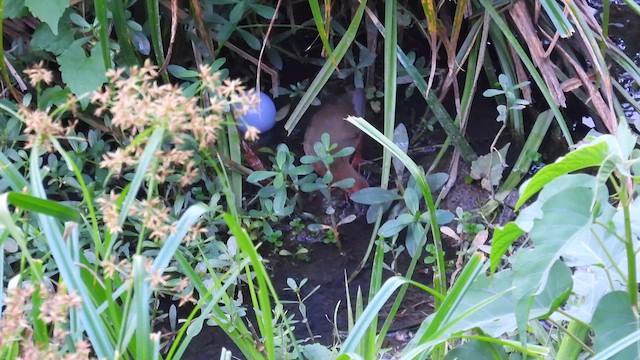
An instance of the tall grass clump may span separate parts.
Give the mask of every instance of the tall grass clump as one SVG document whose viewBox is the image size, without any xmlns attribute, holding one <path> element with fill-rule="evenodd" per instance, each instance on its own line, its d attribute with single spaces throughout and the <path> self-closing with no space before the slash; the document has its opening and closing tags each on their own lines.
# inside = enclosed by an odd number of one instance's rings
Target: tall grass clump
<svg viewBox="0 0 640 360">
<path fill-rule="evenodd" d="M 253 245 L 239 225 L 238 213 L 233 201 L 225 202 L 225 195 L 232 195 L 225 173 L 218 162 L 216 141 L 232 109 L 240 113 L 252 103 L 239 81 L 223 79 L 206 65 L 199 68 L 198 94 L 207 96 L 206 106 L 196 97 L 187 97 L 179 86 L 157 84 L 157 69 L 148 63 L 141 67 L 108 71 L 108 85 L 93 94 L 91 101 L 95 116 L 103 120 L 109 133 L 97 134 L 94 128 L 85 133 L 74 119 L 77 99 L 70 98 L 57 107 L 42 109 L 38 102 L 53 75 L 41 65 L 26 71 L 36 89 L 33 106 L 2 104 L 3 120 L 23 130 L 1 151 L 0 240 L 3 261 L 2 278 L 0 359 L 48 357 L 74 359 L 93 357 L 131 359 L 179 358 L 205 321 L 216 324 L 233 337 L 246 357 L 274 357 L 273 322 L 270 294 L 275 294 Z M 238 301 L 240 279 L 249 285 L 251 301 L 256 307 L 257 334 L 265 334 L 264 346 L 258 349 L 242 318 L 242 303 Z M 192 312 L 186 321 L 177 321 L 175 305 L 191 304 Z M 159 307 L 160 297 L 173 301 L 167 314 Z M 226 235 L 225 227 L 234 235 Z"/>
</svg>

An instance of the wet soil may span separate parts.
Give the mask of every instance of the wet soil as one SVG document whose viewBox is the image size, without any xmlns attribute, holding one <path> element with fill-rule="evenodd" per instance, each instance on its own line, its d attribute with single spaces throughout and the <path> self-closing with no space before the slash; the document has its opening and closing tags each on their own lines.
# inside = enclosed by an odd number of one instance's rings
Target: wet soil
<svg viewBox="0 0 640 360">
<path fill-rule="evenodd" d="M 364 221 L 364 209 L 350 202 L 344 201 L 344 194 L 334 194 L 334 201 L 342 204 L 336 208 L 340 218 L 352 213 L 358 214 L 358 220 L 340 227 L 343 251 L 339 251 L 335 244 L 324 244 L 318 235 L 307 231 L 297 234 L 283 226 L 285 241 L 284 248 L 292 252 L 302 244 L 309 252 L 305 259 L 299 259 L 289 256 L 281 256 L 273 252 L 264 254 L 268 259 L 267 266 L 281 300 L 295 302 L 296 297 L 293 292 L 284 290 L 287 286 L 287 279 L 294 279 L 297 283 L 306 278 L 308 283 L 303 287 L 302 295 L 306 296 L 315 286 L 320 286 L 319 290 L 305 301 L 309 325 L 316 342 L 326 345 L 333 345 L 347 329 L 346 286 L 345 281 L 356 269 L 363 258 L 371 236 L 372 226 Z M 419 289 L 410 287 L 391 327 L 390 346 L 410 340 L 411 334 L 432 311 L 432 297 Z M 185 355 L 185 359 L 208 359 L 217 357 L 222 347 L 230 349 L 236 357 L 241 354 L 223 332 L 216 328 L 205 328 L 193 341 Z M 488 199 L 489 193 L 476 184 L 466 184 L 460 177 L 440 207 L 453 211 L 459 206 L 468 211 L 476 209 Z M 371 271 L 370 266 L 366 266 L 349 284 L 349 296 L 354 304 L 358 290 L 367 298 Z M 418 265 L 413 279 L 425 284 L 430 284 L 432 276 L 430 266 Z M 325 205 L 321 199 L 311 196 L 305 200 L 306 210 L 319 215 Z M 460 244 L 444 236 L 445 250 L 448 259 L 454 259 Z M 405 251 L 397 261 L 397 273 L 403 275 L 411 259 Z M 298 324 L 296 328 L 297 339 L 307 339 L 311 337 L 304 325 Z M 289 314 L 295 314 L 296 320 L 302 320 L 297 304 L 290 304 L 285 306 Z M 383 318 L 389 309 L 392 300 L 380 311 Z M 462 163 L 459 170 L 463 172 L 468 171 L 468 165 Z M 396 274 L 385 270 L 385 279 Z M 389 264 L 392 260 L 388 255 L 385 262 Z"/>
</svg>

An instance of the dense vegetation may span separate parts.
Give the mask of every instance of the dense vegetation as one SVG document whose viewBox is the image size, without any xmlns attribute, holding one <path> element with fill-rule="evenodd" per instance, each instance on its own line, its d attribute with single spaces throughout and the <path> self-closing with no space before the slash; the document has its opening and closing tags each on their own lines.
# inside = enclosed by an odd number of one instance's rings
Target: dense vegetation
<svg viewBox="0 0 640 360">
<path fill-rule="evenodd" d="M 257 0 L 123 1 L 1 0 L 3 54 L 0 63 L 4 96 L 0 103 L 0 239 L 2 259 L 0 291 L 0 359 L 64 358 L 181 359 L 191 340 L 206 326 L 220 326 L 247 359 L 371 359 L 389 356 L 405 359 L 550 358 L 639 358 L 637 263 L 640 208 L 636 199 L 640 170 L 637 137 L 629 117 L 639 108 L 631 91 L 640 79 L 639 67 L 609 38 L 611 3 L 602 3 L 596 19 L 585 1 L 566 2 L 412 1 L 261 1 Z M 252 154 L 235 122 L 256 107 L 255 88 L 292 99 L 284 128 L 291 133 L 325 86 L 337 78 L 342 87 L 362 88 L 383 121 L 379 129 L 360 116 L 345 119 L 383 146 L 380 185 L 352 193 L 351 200 L 368 206 L 366 217 L 373 227 L 369 249 L 373 255 L 369 294 L 347 300 L 349 335 L 331 344 L 316 344 L 306 319 L 305 300 L 316 291 L 290 278 L 288 291 L 296 293 L 299 318 L 286 312 L 264 264 L 264 245 L 282 256 L 305 257 L 307 249 L 284 250 L 280 223 L 290 224 L 291 231 L 314 230 L 340 250 L 340 226 L 355 219 L 335 212 L 335 193 L 353 186 L 351 179 L 334 182 L 330 171 L 320 178 L 313 170 L 312 163 L 329 164 L 354 152 L 352 148 L 337 149 L 327 135 L 313 147 L 317 154 L 301 157 L 283 143 L 273 147 L 267 168 L 251 168 Z M 396 117 L 399 102 L 412 96 L 422 100 L 435 121 L 423 120 L 421 129 L 441 129 L 446 138 L 434 163 L 453 153 L 447 174 L 417 165 L 407 153 L 414 140 Z M 410 285 L 433 296 L 434 309 L 406 345 L 390 354 L 383 341 Z M 459 160 L 471 165 L 468 181 L 482 185 L 491 198 L 478 209 L 459 209 L 454 213 L 437 208 L 456 180 Z M 487 154 L 474 151 L 465 130 L 474 119 L 472 103 L 481 96 L 495 100 L 497 128 Z M 533 163 L 539 162 L 543 139 L 557 136 L 571 151 L 524 181 Z M 306 224 L 300 215 L 300 198 L 316 192 L 327 201 L 327 220 Z M 594 130 L 584 139 L 573 138 L 570 101 L 580 102 L 594 121 Z M 518 185 L 517 217 L 501 227 L 492 219 Z M 444 251 L 442 233 L 460 240 L 457 266 Z M 417 264 L 431 267 L 432 282 L 425 285 L 412 280 Z M 411 259 L 405 274 L 385 262 L 407 252 Z M 640 14 L 637 4 L 630 0 L 615 5 Z M 307 326 L 310 338 L 298 338 L 292 328 Z M 378 315 L 383 304 L 393 301 L 387 317 Z M 452 98 L 454 112 L 448 112 L 440 101 Z M 260 135 L 252 128 L 244 133 L 247 142 Z M 505 133 L 513 146 L 496 147 Z M 162 310 L 159 298 L 171 299 L 169 310 Z M 476 94 L 485 79 L 493 87 Z M 188 309 L 186 317 L 178 314 L 181 305 Z M 507 154 L 516 161 L 507 168 Z"/>
</svg>

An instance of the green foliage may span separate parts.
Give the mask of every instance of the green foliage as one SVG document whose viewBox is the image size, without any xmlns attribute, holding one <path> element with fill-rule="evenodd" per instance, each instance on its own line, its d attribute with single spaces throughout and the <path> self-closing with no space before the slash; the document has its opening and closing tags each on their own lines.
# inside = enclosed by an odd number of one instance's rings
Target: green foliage
<svg viewBox="0 0 640 360">
<path fill-rule="evenodd" d="M 273 202 L 273 211 L 276 216 L 285 216 L 292 215 L 298 203 L 300 191 L 304 189 L 304 184 L 310 183 L 315 175 L 311 175 L 313 168 L 309 165 L 294 165 L 295 158 L 293 154 L 285 144 L 280 144 L 276 150 L 275 156 L 270 158 L 273 164 L 271 171 L 253 171 L 247 178 L 248 182 L 258 185 L 265 180 L 269 180 L 268 185 L 264 186 L 258 191 L 257 196 L 262 199 L 271 199 Z M 289 192 L 293 190 L 293 195 Z"/>
<path fill-rule="evenodd" d="M 420 190 L 418 182 L 413 177 L 409 178 L 408 184 L 402 184 L 401 179 L 406 165 L 397 157 L 393 157 L 393 166 L 397 176 L 398 189 L 391 190 L 378 187 L 365 188 L 351 195 L 353 201 L 370 206 L 367 213 L 367 220 L 372 223 L 380 210 L 391 209 L 388 219 L 378 230 L 377 235 L 386 238 L 396 238 L 401 231 L 407 230 L 405 246 L 410 256 L 415 257 L 419 244 L 424 243 L 428 226 L 432 219 L 428 210 L 421 209 L 424 207 L 423 199 L 418 194 Z M 409 141 L 404 126 L 397 126 L 394 135 L 394 143 L 401 152 L 406 153 Z M 436 191 L 444 186 L 448 178 L 448 174 L 442 173 L 429 174 L 425 179 L 431 190 Z M 437 209 L 434 214 L 438 225 L 444 225 L 450 222 L 454 218 L 452 213 L 445 210 Z M 433 263 L 435 259 L 430 257 L 427 263 Z M 434 255 L 436 250 L 431 248 L 429 253 Z M 398 195 L 398 190 L 404 191 L 402 196 Z M 439 250 L 441 257 L 443 251 Z M 403 201 L 396 203 L 397 200 Z"/>
<path fill-rule="evenodd" d="M 353 154 L 355 150 L 353 147 L 345 147 L 337 151 L 333 151 L 339 146 L 335 143 L 331 143 L 330 135 L 326 133 L 321 135 L 321 141 L 314 144 L 314 150 L 317 155 L 305 155 L 299 160 L 304 164 L 310 164 L 318 162 L 322 163 L 327 170 L 326 174 L 322 178 L 318 178 L 313 182 L 307 183 L 301 187 L 303 191 L 310 192 L 319 190 L 329 199 L 332 188 L 341 188 L 345 189 L 351 187 L 355 184 L 355 180 L 351 178 L 347 179 L 343 179 L 337 182 L 333 182 L 333 175 L 330 167 L 336 158 L 347 157 Z"/>
<path fill-rule="evenodd" d="M 177 166 L 180 160 L 174 157 L 169 165 L 166 159 L 204 144 L 207 129 L 217 129 L 217 124 L 207 124 L 202 114 L 214 110 L 199 107 L 176 94 L 174 87 L 161 87 L 151 97 L 146 90 L 152 77 L 143 78 L 140 73 L 151 74 L 153 69 L 130 69 L 132 75 L 114 79 L 120 98 L 111 99 L 108 91 L 98 100 L 123 133 L 131 132 L 129 142 L 119 149 L 138 148 L 115 153 L 95 129 L 83 134 L 54 125 L 74 103 L 68 100 L 50 113 L 32 111 L 26 108 L 17 113 L 9 105 L 0 104 L 4 112 L 2 120 L 7 126 L 0 156 L 3 191 L 14 189 L 0 196 L 0 221 L 3 230 L 0 242 L 3 246 L 2 289 L 7 285 L 12 296 L 22 297 L 12 317 L 31 308 L 36 309 L 21 321 L 30 328 L 1 326 L 3 338 L 11 339 L 0 347 L 3 359 L 14 359 L 33 348 L 43 356 L 93 353 L 104 358 L 136 358 L 155 358 L 159 355 L 160 337 L 151 333 L 151 325 L 161 313 L 154 298 L 163 295 L 182 302 L 191 302 L 196 295 L 200 300 L 185 323 L 172 323 L 179 335 L 173 343 L 167 344 L 168 358 L 180 357 L 202 323 L 207 319 L 228 332 L 250 333 L 243 321 L 241 307 L 235 301 L 240 275 L 256 280 L 263 289 L 270 283 L 246 234 L 238 231 L 237 218 L 224 218 L 219 202 L 222 193 L 230 193 L 218 164 L 208 170 L 200 158 L 200 171 L 214 170 L 220 182 L 202 181 L 211 191 L 206 198 L 209 206 L 195 199 L 197 186 L 185 191 L 189 181 L 199 180 L 190 170 L 198 159 L 192 156 L 183 158 L 194 162 L 184 168 Z M 145 112 L 127 111 L 119 114 L 115 102 L 125 97 L 136 110 L 140 90 L 149 108 L 172 97 L 175 107 L 170 112 L 154 111 L 155 118 L 146 117 Z M 62 306 L 51 302 L 64 296 L 74 297 L 74 305 L 59 317 L 51 318 L 45 310 Z M 259 330 L 273 340 L 272 318 L 266 315 Z M 258 351 L 240 338 L 238 344 L 247 357 L 256 358 Z M 281 333 L 288 337 L 288 321 L 281 313 L 274 320 Z M 167 192 L 180 192 L 171 208 L 161 201 Z M 262 294 L 255 298 L 255 304 L 271 312 L 271 304 Z M 220 231 L 229 227 L 235 237 L 220 237 Z M 36 99 L 48 102 L 43 90 L 38 87 Z M 8 323 L 15 320 L 4 313 L 0 321 Z M 268 339 L 269 353 L 274 354 L 276 345 Z M 16 119 L 27 124 L 22 135 Z M 130 150 L 139 157 L 124 160 Z M 137 128 L 133 129 L 128 125 L 136 116 Z M 210 223 L 210 230 L 202 230 L 200 223 Z M 297 343 L 287 350 L 298 354 Z M 120 194 L 115 193 L 122 183 L 127 184 Z M 121 174 L 117 182 L 111 178 L 114 173 Z M 60 202 L 49 200 L 49 196 L 64 200 Z M 129 84 L 130 93 L 124 90 L 123 84 Z M 175 133 L 165 131 L 170 124 Z M 181 136 L 181 140 L 174 144 L 175 136 Z M 24 142 L 32 148 L 24 151 Z M 249 264 L 255 260 L 258 269 Z M 34 103 L 40 109 L 44 104 Z"/>
<path fill-rule="evenodd" d="M 91 51 L 90 56 L 87 56 L 82 46 L 87 40 L 77 40 L 70 44 L 68 48 L 59 55 L 57 59 L 62 73 L 62 78 L 70 89 L 80 100 L 85 108 L 88 104 L 89 100 L 86 95 L 101 86 L 106 81 L 104 64 L 102 62 L 102 50 L 98 47 L 94 47 Z"/>
<path fill-rule="evenodd" d="M 533 310 L 522 306 L 538 295 L 534 290 L 559 285 L 558 277 L 552 274 L 554 268 L 576 266 L 573 274 L 574 282 L 554 300 L 555 306 L 566 301 L 565 310 L 561 313 L 548 312 L 554 320 L 565 320 L 567 315 L 583 324 L 591 324 L 595 333 L 596 354 L 604 347 L 597 345 L 604 337 L 604 326 L 619 328 L 627 326 L 624 316 L 611 318 L 607 314 L 607 319 L 615 319 L 615 325 L 602 323 L 600 312 L 609 311 L 613 307 L 596 305 L 615 298 L 615 291 L 627 289 L 627 305 L 620 304 L 617 308 L 622 311 L 637 302 L 636 267 L 636 251 L 639 242 L 631 224 L 637 205 L 628 194 L 635 194 L 638 155 L 634 148 L 636 140 L 623 120 L 619 126 L 617 136 L 603 135 L 586 141 L 566 156 L 545 167 L 521 187 L 521 196 L 516 206 L 520 207 L 526 200 L 539 191 L 537 200 L 523 210 L 517 219 L 495 233 L 491 258 L 491 267 L 495 270 L 509 245 L 527 231 L 535 247 L 519 251 L 512 259 L 514 294 L 517 301 L 513 310 L 518 322 L 520 336 L 524 335 L 522 326 L 530 319 L 536 317 Z M 606 182 L 611 182 L 616 192 L 617 208 L 609 204 L 609 191 Z M 597 175 L 574 174 L 570 172 L 597 166 Z M 608 346 L 621 338 L 618 334 L 613 340 L 606 340 Z M 567 334 L 560 343 L 571 342 Z M 626 345 L 617 344 L 617 351 L 622 350 Z"/>
<path fill-rule="evenodd" d="M 528 81 L 517 84 L 514 85 L 511 79 L 506 74 L 500 74 L 498 78 L 501 90 L 494 89 L 490 89 L 483 92 L 484 97 L 496 97 L 504 94 L 506 101 L 506 105 L 497 105 L 498 114 L 499 114 L 496 120 L 503 123 L 506 122 L 508 116 L 506 111 L 513 110 L 521 110 L 525 108 L 525 106 L 529 105 L 529 101 L 519 98 L 517 90 L 525 87 L 529 85 Z"/>
<path fill-rule="evenodd" d="M 507 168 L 506 157 L 510 144 L 506 144 L 503 148 L 485 155 L 479 156 L 477 160 L 472 163 L 471 167 L 470 176 L 476 180 L 480 180 L 481 186 L 488 191 L 493 191 L 493 188 L 498 186 L 503 176 L 504 169 Z"/>
<path fill-rule="evenodd" d="M 416 253 L 417 246 L 421 243 L 423 238 L 426 234 L 425 225 L 430 223 L 430 216 L 428 211 L 420 211 L 420 200 L 417 194 L 417 185 L 414 180 L 411 185 L 405 189 L 403 198 L 404 202 L 401 208 L 397 207 L 391 210 L 396 216 L 388 220 L 379 228 L 378 235 L 387 238 L 393 237 L 406 228 L 407 229 L 406 246 L 409 254 L 413 257 Z M 444 225 L 453 220 L 453 214 L 448 211 L 437 209 L 436 216 L 438 225 Z M 446 174 L 432 174 L 426 179 L 443 176 L 446 182 Z M 431 187 L 435 190 L 439 189 Z"/>
<path fill-rule="evenodd" d="M 58 24 L 60 19 L 65 11 L 69 6 L 69 0 L 53 0 L 49 1 L 37 0 L 25 0 L 24 4 L 32 14 L 48 25 L 55 36 L 58 32 Z"/>
<path fill-rule="evenodd" d="M 486 229 L 484 225 L 473 221 L 476 220 L 477 216 L 470 212 L 465 211 L 461 208 L 457 207 L 455 211 L 456 216 L 455 219 L 458 223 L 457 227 L 456 232 L 460 233 L 464 233 L 468 234 L 471 238 Z"/>
</svg>

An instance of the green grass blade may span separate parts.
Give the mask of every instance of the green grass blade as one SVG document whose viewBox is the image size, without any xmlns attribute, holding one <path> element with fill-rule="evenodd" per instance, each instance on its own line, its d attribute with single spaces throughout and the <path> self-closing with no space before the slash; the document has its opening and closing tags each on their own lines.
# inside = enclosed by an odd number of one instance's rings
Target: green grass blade
<svg viewBox="0 0 640 360">
<path fill-rule="evenodd" d="M 555 29 L 562 38 L 567 38 L 571 36 L 575 31 L 569 20 L 563 12 L 563 10 L 558 2 L 554 0 L 542 0 L 541 2 L 542 6 L 545 10 L 551 21 L 554 25 Z"/>
<path fill-rule="evenodd" d="M 241 351 L 246 358 L 253 359 L 261 359 L 261 354 L 256 348 L 252 338 L 243 336 L 233 337 L 231 333 L 249 334 L 250 332 L 243 321 L 229 321 L 226 313 L 218 305 L 210 311 L 212 319 L 225 319 L 216 324 L 231 338 Z M 206 287 L 202 281 L 200 275 L 196 273 L 182 253 L 176 252 L 175 257 L 184 273 L 189 279 L 199 294 L 203 298 L 213 290 Z M 229 295 L 222 291 L 220 297 L 223 303 L 227 304 L 231 302 Z M 244 268 L 244 264 L 238 268 Z"/>
<path fill-rule="evenodd" d="M 76 209 L 59 203 L 54 201 L 39 198 L 25 194 L 14 192 L 8 192 L 8 201 L 13 205 L 22 209 L 55 217 L 56 218 L 62 221 L 70 221 L 80 223 L 82 219 L 80 212 Z"/>
<path fill-rule="evenodd" d="M 454 144 L 461 152 L 462 157 L 467 161 L 471 162 L 478 158 L 477 156 L 454 122 L 451 117 L 440 102 L 435 94 L 431 91 L 427 92 L 427 84 L 422 76 L 399 46 L 397 52 L 398 60 L 412 80 L 427 102 L 434 115 Z M 374 24 L 382 36 L 386 36 L 386 28 L 378 21 L 373 21 Z"/>
<path fill-rule="evenodd" d="M 7 181 L 9 185 L 13 191 L 21 191 L 28 186 L 28 182 L 22 175 L 15 167 L 10 159 L 2 152 L 0 152 L 0 177 L 6 181 Z"/>
<path fill-rule="evenodd" d="M 102 54 L 104 66 L 104 72 L 110 69 L 111 65 L 111 60 L 109 48 L 109 36 L 108 32 L 109 28 L 109 24 L 107 16 L 108 8 L 105 0 L 94 0 L 94 6 L 96 17 L 100 24 L 98 34 L 100 41 L 100 47 L 102 51 Z"/>
<path fill-rule="evenodd" d="M 159 127 L 154 130 L 146 146 L 138 164 L 133 178 L 130 183 L 129 189 L 120 208 L 120 212 L 118 220 L 118 225 L 122 227 L 129 213 L 129 210 L 136 198 L 144 180 L 147 175 L 147 172 L 153 161 L 156 160 L 156 153 L 160 147 L 164 136 L 164 129 Z M 106 249 L 105 254 L 110 254 L 110 249 Z M 114 240 L 113 238 L 110 244 L 113 244 Z"/>
<path fill-rule="evenodd" d="M 411 282 L 412 281 L 399 277 L 392 277 L 387 280 L 369 303 L 362 314 L 359 318 L 340 349 L 340 354 L 355 352 L 369 328 L 372 321 L 377 317 L 380 310 L 386 302 L 400 286 Z"/>
<path fill-rule="evenodd" d="M 269 359 L 275 359 L 275 350 L 273 322 L 271 311 L 271 303 L 268 291 L 270 287 L 267 283 L 269 276 L 265 269 L 259 256 L 251 240 L 244 230 L 240 226 L 236 219 L 232 215 L 225 213 L 223 215 L 225 222 L 236 239 L 240 248 L 251 260 L 259 288 L 258 295 L 259 306 L 261 311 L 262 323 L 260 327 L 264 332 L 261 334 L 265 342 L 265 350 Z"/>
<path fill-rule="evenodd" d="M 131 42 L 131 37 L 128 29 L 126 16 L 125 1 L 117 1 L 110 1 L 110 9 L 112 13 L 114 26 L 118 39 L 118 44 L 120 47 L 120 54 L 123 60 L 121 66 L 125 66 L 129 67 L 139 65 L 139 61 L 135 54 L 135 51 Z"/>
<path fill-rule="evenodd" d="M 397 50 L 398 46 L 397 41 L 397 1 L 387 1 L 385 4 L 385 28 L 388 30 L 385 36 L 384 57 L 384 127 L 383 132 L 387 138 L 392 140 L 395 127 L 395 122 L 397 93 Z M 387 189 L 390 177 L 391 161 L 391 155 L 388 149 L 384 147 L 382 167 L 381 188 Z"/>
<path fill-rule="evenodd" d="M 635 2 L 636 1 L 630 0 L 623 0 L 623 1 L 625 4 L 627 6 L 634 12 L 638 15 L 640 15 L 640 5 Z"/>
<path fill-rule="evenodd" d="M 465 293 L 469 290 L 475 278 L 481 274 L 486 267 L 482 263 L 480 254 L 476 254 L 471 257 L 449 292 L 424 331 L 419 331 L 414 338 L 402 352 L 402 357 L 410 359 L 419 354 L 426 355 L 435 344 L 430 342 L 434 340 L 438 340 L 442 332 L 454 325 L 457 321 L 452 321 L 452 318 Z M 496 299 L 504 294 L 499 294 L 499 296 L 491 297 Z M 458 321 L 465 317 L 466 316 L 459 316 Z"/>
<path fill-rule="evenodd" d="M 133 265 L 132 269 L 133 275 L 133 290 L 134 294 L 133 301 L 133 314 L 130 314 L 129 319 L 135 319 L 135 323 L 130 328 L 136 328 L 136 359 L 152 359 L 152 344 L 149 336 L 151 332 L 150 325 L 151 322 L 149 305 L 151 296 L 150 285 L 148 277 L 150 275 L 154 276 L 153 272 L 149 275 L 145 269 L 144 257 L 137 255 L 133 255 Z M 154 275 L 160 275 L 159 272 Z"/>
<path fill-rule="evenodd" d="M 228 158 L 232 161 L 238 164 L 242 163 L 241 141 L 236 123 L 232 118 L 230 114 L 226 114 L 228 123 L 227 127 L 228 145 Z M 230 178 L 230 185 L 235 196 L 235 205 L 237 209 L 242 209 L 242 185 L 243 181 L 242 174 L 237 171 L 231 171 Z"/>
<path fill-rule="evenodd" d="M 99 226 L 95 209 L 93 203 L 94 199 L 94 195 L 87 185 L 78 166 L 66 150 L 61 145 L 57 139 L 52 139 L 52 143 L 55 148 L 62 156 L 68 167 L 72 169 L 76 179 L 81 188 L 84 202 L 87 207 L 91 221 L 91 225 L 93 230 L 92 237 L 94 241 L 95 249 L 97 253 L 103 246 L 100 236 Z"/>
<path fill-rule="evenodd" d="M 507 178 L 500 186 L 494 197 L 481 207 L 484 214 L 488 214 L 494 211 L 498 206 L 500 202 L 504 201 L 511 191 L 517 187 L 529 170 L 533 161 L 533 155 L 537 153 L 548 131 L 553 120 L 553 113 L 548 110 L 539 115 L 534 124 L 516 162 Z"/>
<path fill-rule="evenodd" d="M 0 71 L 2 75 L 2 79 L 4 84 L 9 90 L 12 96 L 16 99 L 20 99 L 19 95 L 14 88 L 10 78 L 8 68 L 6 64 L 6 60 L 4 51 L 0 53 Z M 5 4 L 5 0 L 0 0 L 0 19 L 4 20 L 4 13 Z M 4 44 L 4 35 L 0 38 L 0 45 L 2 49 L 5 49 Z M 0 33 L 4 34 L 3 27 L 4 21 L 0 22 Z"/>
<path fill-rule="evenodd" d="M 350 116 L 345 120 L 350 122 L 391 152 L 391 154 L 400 160 L 415 179 L 420 188 L 427 205 L 429 212 L 430 226 L 436 251 L 436 270 L 434 276 L 434 285 L 437 291 L 446 295 L 446 276 L 445 272 L 441 238 L 436 215 L 436 209 L 430 189 L 423 171 L 415 162 L 390 139 L 386 137 L 364 119 Z"/>
<path fill-rule="evenodd" d="M 162 41 L 160 23 L 159 0 L 147 0 L 146 3 L 147 16 L 149 25 L 149 30 L 151 37 L 151 41 L 154 51 L 157 64 L 161 68 L 164 64 L 165 60 L 164 53 L 164 49 Z M 169 83 L 169 77 L 167 72 L 163 71 L 161 75 L 166 83 Z"/>
<path fill-rule="evenodd" d="M 55 261 L 61 276 L 70 291 L 76 291 L 82 299 L 82 309 L 79 313 L 81 322 L 85 327 L 89 339 L 97 356 L 105 358 L 112 358 L 115 356 L 113 346 L 105 329 L 109 328 L 100 318 L 93 303 L 91 295 L 80 277 L 78 267 L 74 264 L 73 259 L 69 253 L 62 233 L 59 226 L 50 216 L 39 214 L 37 215 L 41 228 L 50 248 L 52 256 Z M 43 185 L 43 179 L 41 178 L 38 160 L 39 147 L 37 143 L 32 149 L 30 158 L 31 190 L 35 196 L 45 199 L 46 195 Z"/>
<path fill-rule="evenodd" d="M 328 35 L 324 25 L 320 7 L 318 0 L 309 0 L 309 5 L 312 12 L 313 19 L 320 38 L 324 48 L 327 54 L 327 58 L 332 61 L 331 62 L 334 67 L 338 66 L 337 65 L 337 61 L 333 56 L 333 50 L 332 50 L 328 39 Z M 331 19 L 325 19 L 323 20 L 329 22 Z"/>
<path fill-rule="evenodd" d="M 235 284 L 243 269 L 249 264 L 250 259 L 246 258 L 231 271 L 222 278 L 218 276 L 213 277 L 214 285 L 199 300 L 175 338 L 175 342 L 167 355 L 167 360 L 175 358 L 180 359 L 193 337 L 195 337 L 195 331 L 189 331 L 190 324 L 198 324 L 210 319 L 210 314 L 217 309 L 221 311 L 219 303 L 221 299 L 228 298 L 227 289 Z M 246 341 L 243 336 L 232 336 L 231 339 L 238 345 L 239 340 L 245 340 L 248 344 L 252 352 L 248 353 L 244 353 L 247 358 L 256 359 L 260 359 L 262 356 L 251 341 Z M 238 331 L 239 334 L 247 334 L 249 333 L 237 328 L 233 331 Z M 198 312 L 198 316 L 194 321 L 193 319 Z M 184 342 L 180 340 L 185 336 Z M 197 276 L 194 271 L 193 275 Z M 202 308 L 203 307 L 206 303 L 206 307 Z M 239 348 L 243 349 L 240 345 Z"/>
<path fill-rule="evenodd" d="M 191 226 L 195 224 L 201 216 L 209 210 L 207 206 L 203 204 L 195 204 L 188 208 L 180 218 L 175 227 L 175 232 L 168 237 L 155 259 L 151 268 L 151 273 L 157 272 L 162 273 L 165 271 L 175 254 Z"/>
</svg>

